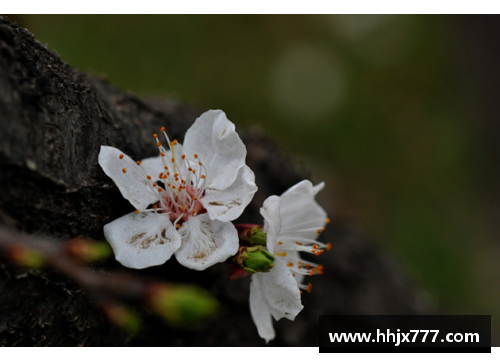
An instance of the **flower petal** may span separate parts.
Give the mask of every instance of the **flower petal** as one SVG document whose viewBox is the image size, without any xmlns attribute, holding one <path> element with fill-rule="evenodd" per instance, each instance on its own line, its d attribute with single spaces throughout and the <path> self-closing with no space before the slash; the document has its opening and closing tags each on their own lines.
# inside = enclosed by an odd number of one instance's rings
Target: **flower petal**
<svg viewBox="0 0 500 362">
<path fill-rule="evenodd" d="M 179 230 L 182 240 L 182 245 L 175 253 L 176 257 L 180 264 L 192 269 L 199 270 L 203 270 L 219 262 L 223 262 L 229 257 L 234 255 L 238 250 L 238 235 L 236 229 L 233 224 L 210 219 L 207 213 L 189 218 L 182 226 Z"/>
<path fill-rule="evenodd" d="M 317 230 L 322 228 L 326 223 L 326 219 L 327 215 L 324 209 L 315 201 L 314 196 L 325 185 L 322 183 L 314 187 L 310 181 L 304 180 L 286 191 L 281 197 L 280 213 L 281 219 L 281 226 L 280 237 L 286 234 L 292 234 L 297 237 L 312 239 L 316 239 L 318 235 Z"/>
<path fill-rule="evenodd" d="M 112 247 L 114 251 L 116 260 L 126 267 L 138 269 L 164 264 L 181 245 L 181 238 L 177 231 L 166 214 L 149 213 L 137 213 L 133 212 L 122 217 L 104 226 L 104 233 L 105 237 Z"/>
<path fill-rule="evenodd" d="M 159 200 L 159 196 L 153 192 L 148 185 L 148 181 L 144 172 L 129 156 L 125 155 L 117 148 L 106 146 L 101 146 L 98 161 L 106 175 L 110 177 L 119 189 L 123 197 L 129 201 L 136 209 L 144 209 L 149 205 Z M 122 171 L 126 168 L 126 174 Z M 123 154 L 122 159 L 119 158 Z"/>
<path fill-rule="evenodd" d="M 274 263 L 274 266 L 269 273 L 257 273 L 252 278 L 252 283 L 256 283 L 255 287 L 259 289 L 263 298 L 267 305 L 272 316 L 277 320 L 284 317 L 293 321 L 296 316 L 303 308 L 301 303 L 300 292 L 296 280 L 289 269 L 281 258 L 277 257 Z"/>
<path fill-rule="evenodd" d="M 267 235 L 267 241 L 266 246 L 270 253 L 274 253 L 274 250 L 277 244 L 277 239 L 281 228 L 280 205 L 280 197 L 276 196 L 269 196 L 264 202 L 263 206 L 260 210 L 261 215 L 264 217 L 264 226 L 263 230 Z"/>
<path fill-rule="evenodd" d="M 255 182 L 255 176 L 253 172 L 248 166 L 244 165 L 239 171 L 235 182 L 228 188 L 222 191 L 214 189 L 207 189 L 205 195 L 201 200 L 202 205 L 205 207 L 211 219 L 215 219 L 226 222 L 233 220 L 239 217 L 252 199 L 257 189 Z"/>
<path fill-rule="evenodd" d="M 263 298 L 260 289 L 259 283 L 255 281 L 255 276 L 256 275 L 252 276 L 252 281 L 250 285 L 250 310 L 252 318 L 257 328 L 259 336 L 266 340 L 266 343 L 275 338 L 275 332 L 273 326 L 272 317 L 268 307 Z"/>
<path fill-rule="evenodd" d="M 235 130 L 235 125 L 227 119 L 225 113 L 219 110 L 210 110 L 201 115 L 190 128 L 185 135 L 184 145 L 184 149 L 188 158 L 192 158 L 194 154 L 198 154 L 201 160 L 207 169 L 207 187 L 214 189 L 223 190 L 231 186 L 237 177 L 238 171 L 245 163 L 246 149 L 243 143 Z"/>
</svg>

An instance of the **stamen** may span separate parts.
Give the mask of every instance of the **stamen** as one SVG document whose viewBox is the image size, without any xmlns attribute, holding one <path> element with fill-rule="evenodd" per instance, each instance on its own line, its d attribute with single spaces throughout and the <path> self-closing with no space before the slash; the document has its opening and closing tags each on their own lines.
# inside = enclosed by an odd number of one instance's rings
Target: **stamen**
<svg viewBox="0 0 500 362">
<path fill-rule="evenodd" d="M 330 222 L 330 218 L 326 218 L 326 223 L 329 224 Z"/>
<path fill-rule="evenodd" d="M 137 165 L 141 166 L 139 165 L 141 165 L 141 161 L 136 161 Z"/>
<path fill-rule="evenodd" d="M 123 159 L 124 158 L 124 154 L 120 154 L 119 157 L 119 159 Z"/>
<path fill-rule="evenodd" d="M 330 251 L 332 247 L 331 243 L 327 243 L 327 250 Z"/>
<path fill-rule="evenodd" d="M 140 213 L 140 210 L 136 209 L 135 211 L 136 213 Z"/>
<path fill-rule="evenodd" d="M 123 168 L 122 171 L 124 173 L 126 173 L 127 169 L 126 171 L 126 168 Z"/>
</svg>

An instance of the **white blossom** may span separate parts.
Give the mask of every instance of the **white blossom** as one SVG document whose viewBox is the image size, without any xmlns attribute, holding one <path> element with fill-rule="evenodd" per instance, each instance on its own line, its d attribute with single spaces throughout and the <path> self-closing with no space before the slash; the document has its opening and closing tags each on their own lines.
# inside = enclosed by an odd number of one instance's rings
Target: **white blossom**
<svg viewBox="0 0 500 362">
<path fill-rule="evenodd" d="M 116 148 L 101 145 L 99 163 L 104 171 L 114 182 L 124 196 L 137 210 L 104 226 L 104 235 L 113 248 L 116 259 L 125 266 L 138 269 L 164 264 L 174 253 L 180 264 L 192 269 L 203 270 L 234 255 L 238 249 L 238 234 L 230 221 L 239 217 L 252 198 L 257 189 L 254 174 L 245 164 L 246 148 L 235 130 L 234 124 L 227 119 L 225 113 L 219 110 L 212 110 L 201 115 L 185 134 L 184 147 L 175 140 L 171 141 L 162 127 L 169 146 L 167 150 L 159 140 L 158 135 L 154 135 L 161 155 L 136 162 Z"/>
<path fill-rule="evenodd" d="M 304 252 L 319 255 L 326 249 L 330 249 L 331 245 L 315 241 L 329 221 L 323 208 L 315 201 L 314 196 L 323 188 L 324 182 L 314 187 L 310 181 L 305 180 L 297 184 L 279 196 L 272 196 L 265 200 L 264 204 L 260 211 L 264 219 L 264 230 L 267 234 L 267 250 L 276 257 L 273 268 L 267 273 L 259 273 L 253 274 L 250 289 L 250 308 L 252 317 L 257 327 L 259 335 L 268 342 L 276 337 L 271 317 L 278 320 L 284 317 L 293 321 L 303 307 L 301 300 L 301 289 L 311 292 L 312 284 L 303 284 L 304 275 L 323 274 L 323 266 L 301 259 L 299 252 Z"/>
</svg>

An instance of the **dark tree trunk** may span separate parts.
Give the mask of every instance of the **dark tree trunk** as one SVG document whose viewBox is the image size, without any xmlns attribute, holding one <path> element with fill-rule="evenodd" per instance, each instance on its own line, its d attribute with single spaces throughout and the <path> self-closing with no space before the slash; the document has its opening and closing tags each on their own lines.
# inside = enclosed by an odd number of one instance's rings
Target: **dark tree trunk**
<svg viewBox="0 0 500 362">
<path fill-rule="evenodd" d="M 62 61 L 57 54 L 35 40 L 32 34 L 2 18 L 0 28 L 0 226 L 36 235 L 46 235 L 61 241 L 78 235 L 103 240 L 103 225 L 133 210 L 97 163 L 100 145 L 115 146 L 136 159 L 157 155 L 152 135 L 164 125 L 170 134 L 182 142 L 183 134 L 201 112 L 190 106 L 168 99 L 154 100 L 142 99 L 114 88 L 105 81 L 78 72 Z M 74 282 L 50 269 L 28 271 L 0 258 L 0 345 L 160 345 L 193 346 L 263 345 L 250 316 L 248 305 L 249 278 L 228 282 L 229 269 L 222 263 L 201 273 L 181 267 L 174 259 L 162 266 L 132 272 L 139 275 L 168 281 L 197 284 L 206 289 L 224 305 L 222 312 L 205 324 L 194 329 L 174 329 L 146 313 L 145 326 L 140 334 L 131 335 L 108 322 L 90 296 Z M 409 314 L 427 312 L 428 308 L 396 267 L 373 246 L 339 220 L 332 218 L 332 222 L 321 240 L 333 242 L 333 250 L 318 258 L 325 267 L 325 275 L 314 277 L 314 291 L 303 298 L 304 309 L 294 322 L 285 321 L 276 323 L 277 339 L 270 344 L 312 346 L 317 344 L 318 314 Z M 253 202 L 241 218 L 243 222 L 261 222 L 258 210 L 264 199 L 271 194 L 279 194 L 303 178 L 303 174 L 262 135 L 239 131 L 248 149 L 247 163 L 254 170 L 259 190 Z M 124 269 L 114 259 L 96 268 L 103 274 Z"/>
</svg>

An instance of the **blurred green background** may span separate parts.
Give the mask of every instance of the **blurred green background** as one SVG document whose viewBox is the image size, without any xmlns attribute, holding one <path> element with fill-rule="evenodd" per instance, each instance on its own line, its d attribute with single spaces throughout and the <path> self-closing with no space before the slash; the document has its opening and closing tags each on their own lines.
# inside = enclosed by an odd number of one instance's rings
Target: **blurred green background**
<svg viewBox="0 0 500 362">
<path fill-rule="evenodd" d="M 222 109 L 238 127 L 260 127 L 288 153 L 310 170 L 314 182 L 325 180 L 328 187 L 321 201 L 333 216 L 354 224 L 395 258 L 417 284 L 430 291 L 431 298 L 450 312 L 500 315 L 500 251 L 498 217 L 498 183 L 495 178 L 498 159 L 488 146 L 492 143 L 481 87 L 487 77 L 476 76 L 475 70 L 481 69 L 481 57 L 488 61 L 488 49 L 481 53 L 481 44 L 474 41 L 477 30 L 468 18 L 433 16 L 58 16 L 16 15 L 9 18 L 27 28 L 71 65 L 79 70 L 105 76 L 116 86 L 138 94 L 165 94 L 197 105 L 202 109 Z"/>
</svg>

